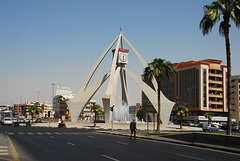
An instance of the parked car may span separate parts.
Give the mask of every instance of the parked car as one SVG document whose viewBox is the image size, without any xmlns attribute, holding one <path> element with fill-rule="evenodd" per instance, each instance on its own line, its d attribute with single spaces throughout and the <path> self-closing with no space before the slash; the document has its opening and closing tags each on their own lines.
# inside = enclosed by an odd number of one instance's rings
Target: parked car
<svg viewBox="0 0 240 161">
<path fill-rule="evenodd" d="M 233 124 L 232 127 L 232 131 L 240 131 L 240 125 L 236 124 Z"/>
<path fill-rule="evenodd" d="M 208 123 L 200 123 L 196 125 L 198 127 L 202 127 Z"/>
<path fill-rule="evenodd" d="M 209 131 L 209 132 L 213 131 L 217 131 L 218 132 L 219 131 L 219 127 L 217 125 L 211 124 L 207 124 L 203 126 L 202 129 L 204 131 Z"/>
<path fill-rule="evenodd" d="M 10 117 L 6 117 L 2 119 L 4 120 L 1 121 L 1 123 L 3 126 L 8 125 L 12 126 L 13 122 L 11 118 Z"/>
<path fill-rule="evenodd" d="M 30 119 L 29 118 L 25 118 L 24 121 L 26 123 L 28 123 Z"/>
<path fill-rule="evenodd" d="M 227 128 L 227 124 L 223 124 L 221 125 L 221 129 L 222 129 L 226 130 Z"/>
<path fill-rule="evenodd" d="M 18 120 L 16 118 L 12 118 L 13 123 L 17 122 Z"/>
<path fill-rule="evenodd" d="M 20 120 L 19 118 L 19 123 L 24 123 L 25 121 L 25 119 L 21 118 Z"/>
</svg>

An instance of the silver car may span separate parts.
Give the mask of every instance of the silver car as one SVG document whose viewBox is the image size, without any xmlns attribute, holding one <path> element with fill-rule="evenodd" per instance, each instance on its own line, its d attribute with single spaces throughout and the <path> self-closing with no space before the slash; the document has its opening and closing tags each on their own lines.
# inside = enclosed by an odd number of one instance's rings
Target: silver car
<svg viewBox="0 0 240 161">
<path fill-rule="evenodd" d="M 218 125 L 210 124 L 205 124 L 202 128 L 203 131 L 210 131 L 208 132 L 214 131 L 218 132 L 219 130 L 219 129 Z"/>
<path fill-rule="evenodd" d="M 13 123 L 12 118 L 8 117 L 4 117 L 6 118 L 3 118 L 2 122 L 1 122 L 3 126 L 6 125 L 10 125 L 11 127 Z"/>
<path fill-rule="evenodd" d="M 233 124 L 232 126 L 232 130 L 235 131 L 240 131 L 240 125 L 236 124 Z"/>
</svg>

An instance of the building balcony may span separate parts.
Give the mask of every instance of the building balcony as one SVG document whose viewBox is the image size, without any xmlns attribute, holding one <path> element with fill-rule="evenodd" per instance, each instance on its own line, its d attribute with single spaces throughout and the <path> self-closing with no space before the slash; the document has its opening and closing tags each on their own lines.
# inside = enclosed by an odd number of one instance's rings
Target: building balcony
<svg viewBox="0 0 240 161">
<path fill-rule="evenodd" d="M 209 79 L 209 83 L 219 84 L 223 84 L 222 81 L 218 81 Z"/>
<path fill-rule="evenodd" d="M 222 95 L 214 94 L 209 94 L 209 97 L 220 98 L 224 97 Z"/>
<path fill-rule="evenodd" d="M 223 109 L 221 108 L 209 108 L 209 111 L 219 112 L 223 112 Z"/>
<path fill-rule="evenodd" d="M 216 105 L 223 105 L 223 102 L 211 101 L 209 101 L 209 104 Z"/>
<path fill-rule="evenodd" d="M 209 90 L 222 91 L 222 88 L 212 87 L 209 86 Z"/>
<path fill-rule="evenodd" d="M 209 76 L 217 77 L 221 77 L 222 79 L 222 74 L 221 73 L 219 74 L 213 73 L 209 73 Z"/>
</svg>

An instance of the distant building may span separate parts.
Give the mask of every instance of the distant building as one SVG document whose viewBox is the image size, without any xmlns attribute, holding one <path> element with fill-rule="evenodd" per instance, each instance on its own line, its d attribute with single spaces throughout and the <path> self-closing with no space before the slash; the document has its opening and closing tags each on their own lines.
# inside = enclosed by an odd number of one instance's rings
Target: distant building
<svg viewBox="0 0 240 161">
<path fill-rule="evenodd" d="M 13 115 L 14 117 L 21 116 L 27 117 L 27 107 L 28 109 L 27 104 L 14 104 L 13 111 Z"/>
<path fill-rule="evenodd" d="M 232 78 L 232 110 L 233 110 L 232 114 L 232 118 L 235 119 L 236 122 L 239 122 L 240 120 L 240 75 L 238 75 L 230 77 Z"/>
<path fill-rule="evenodd" d="M 80 117 L 84 120 L 92 120 L 93 119 L 95 115 L 93 111 L 91 111 L 91 107 L 95 104 L 96 104 L 96 100 L 90 100 L 88 104 L 86 106 L 82 113 L 82 116 L 80 113 L 80 116 L 78 117 Z"/>
<path fill-rule="evenodd" d="M 43 109 L 43 114 L 41 115 L 45 118 L 55 118 L 54 117 L 55 112 L 53 111 L 52 102 L 44 102 L 41 104 L 41 108 Z M 50 117 L 49 116 L 50 114 Z"/>
<path fill-rule="evenodd" d="M 53 99 L 53 111 L 55 112 L 54 115 L 55 118 L 62 118 L 62 116 L 65 116 L 66 119 L 71 119 L 70 113 L 67 107 L 68 107 L 66 103 L 66 101 L 74 97 L 75 94 L 73 94 L 71 88 L 69 87 L 61 86 L 57 86 L 56 89 L 56 95 Z"/>
</svg>

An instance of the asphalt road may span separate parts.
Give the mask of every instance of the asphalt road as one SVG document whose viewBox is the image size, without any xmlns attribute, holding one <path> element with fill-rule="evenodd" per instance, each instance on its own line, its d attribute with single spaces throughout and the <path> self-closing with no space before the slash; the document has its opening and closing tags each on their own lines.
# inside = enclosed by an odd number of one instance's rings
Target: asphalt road
<svg viewBox="0 0 240 161">
<path fill-rule="evenodd" d="M 123 136 L 103 134 L 93 130 L 85 130 L 68 128 L 66 129 L 51 128 L 25 127 L 4 127 L 0 126 L 0 139 L 3 140 L 3 137 L 9 137 L 16 150 L 19 160 L 24 161 L 51 161 L 55 160 L 60 161 L 113 161 L 154 161 L 171 161 L 182 160 L 186 161 L 203 160 L 219 161 L 224 160 L 239 161 L 240 154 L 231 153 L 214 150 L 200 148 L 170 143 L 166 143 L 158 141 L 144 140 L 137 138 L 136 140 Z M 13 154 L 6 156 L 1 155 L 1 148 L 0 151 L 0 158 L 7 157 L 12 160 Z M 4 142 L 0 142 L 0 148 L 6 145 L 6 138 Z M 11 149 L 9 143 L 8 148 Z"/>
</svg>

